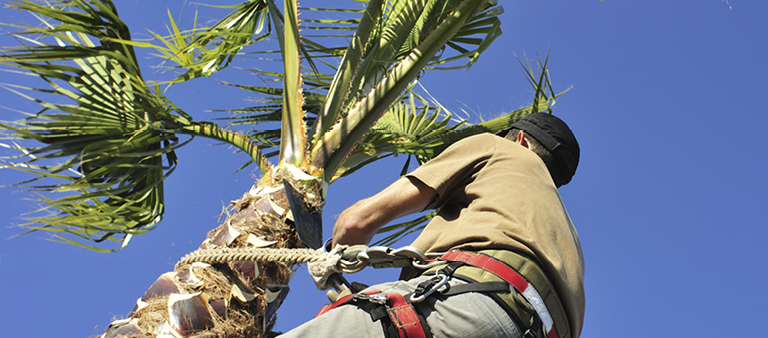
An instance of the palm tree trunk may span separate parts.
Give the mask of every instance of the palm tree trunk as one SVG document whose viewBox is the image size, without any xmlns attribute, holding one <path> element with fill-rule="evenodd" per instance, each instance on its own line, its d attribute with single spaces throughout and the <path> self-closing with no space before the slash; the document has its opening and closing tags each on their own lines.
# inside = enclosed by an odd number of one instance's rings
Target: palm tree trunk
<svg viewBox="0 0 768 338">
<path fill-rule="evenodd" d="M 263 262 L 239 261 L 237 262 L 210 264 L 204 263 L 178 263 L 174 271 L 162 274 L 137 301 L 137 305 L 127 318 L 113 321 L 101 338 L 126 337 L 269 337 L 277 335 L 270 331 L 275 322 L 277 309 L 288 292 L 288 284 L 295 267 L 281 262 Z M 206 249 L 227 247 L 232 248 L 259 247 L 282 248 L 300 248 L 301 244 L 292 224 L 290 212 L 282 181 L 283 177 L 267 175 L 240 199 L 232 203 L 228 216 L 220 226 L 210 232 L 200 247 Z M 323 203 L 318 190 L 292 182 L 304 196 L 310 208 L 319 209 Z"/>
</svg>

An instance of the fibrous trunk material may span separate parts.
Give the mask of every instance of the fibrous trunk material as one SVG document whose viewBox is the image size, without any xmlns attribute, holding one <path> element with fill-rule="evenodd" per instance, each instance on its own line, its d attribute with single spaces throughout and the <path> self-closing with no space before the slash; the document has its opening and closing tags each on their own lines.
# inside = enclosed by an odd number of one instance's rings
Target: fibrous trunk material
<svg viewBox="0 0 768 338">
<path fill-rule="evenodd" d="M 296 267 L 280 262 L 235 261 L 234 262 L 210 264 L 199 262 L 188 264 L 177 264 L 174 271 L 162 274 L 137 301 L 136 305 L 126 318 L 113 321 L 100 338 L 135 337 L 190 338 L 213 337 L 269 337 L 277 335 L 270 331 L 276 319 L 276 311 L 288 293 L 288 283 Z M 298 248 L 302 246 L 296 233 L 281 176 L 263 179 L 239 200 L 233 201 L 226 220 L 211 232 L 199 248 L 242 248 L 247 247 Z M 317 210 L 322 207 L 322 198 L 315 184 L 299 184 L 291 184 L 300 191 L 310 209 Z"/>
</svg>

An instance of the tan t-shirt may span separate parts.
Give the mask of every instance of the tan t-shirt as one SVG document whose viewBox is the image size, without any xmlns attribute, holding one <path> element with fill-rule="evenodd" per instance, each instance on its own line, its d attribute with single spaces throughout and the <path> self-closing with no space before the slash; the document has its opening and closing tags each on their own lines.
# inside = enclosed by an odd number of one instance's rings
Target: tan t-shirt
<svg viewBox="0 0 768 338">
<path fill-rule="evenodd" d="M 436 191 L 439 197 L 427 208 L 441 207 L 439 215 L 432 219 L 412 245 L 426 252 L 444 252 L 454 249 L 474 250 L 489 249 L 507 249 L 537 259 L 560 296 L 566 310 L 574 338 L 579 337 L 583 321 L 585 302 L 583 283 L 584 263 L 579 239 L 546 166 L 536 154 L 516 143 L 488 133 L 469 137 L 452 145 L 437 157 L 407 175 L 419 180 Z"/>
</svg>

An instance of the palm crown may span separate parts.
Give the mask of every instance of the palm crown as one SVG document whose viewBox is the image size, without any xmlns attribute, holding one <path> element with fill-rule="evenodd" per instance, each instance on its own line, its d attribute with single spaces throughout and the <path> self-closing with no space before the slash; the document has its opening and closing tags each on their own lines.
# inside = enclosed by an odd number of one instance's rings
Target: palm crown
<svg viewBox="0 0 768 338">
<path fill-rule="evenodd" d="M 10 6 L 39 14 L 41 26 L 24 26 L 16 35 L 24 46 L 3 48 L 2 63 L 39 76 L 50 88 L 23 88 L 4 84 L 5 88 L 39 102 L 44 108 L 22 120 L 2 123 L 6 138 L 34 139 L 43 145 L 7 144 L 23 152 L 18 157 L 7 158 L 5 165 L 37 175 L 23 185 L 39 192 L 71 192 L 64 197 L 52 198 L 52 194 L 40 194 L 43 214 L 29 220 L 31 229 L 57 232 L 59 240 L 100 248 L 86 243 L 113 241 L 124 243 L 130 236 L 147 232 L 160 221 L 163 211 L 163 181 L 178 163 L 174 150 L 186 143 L 180 141 L 179 134 L 211 137 L 230 143 L 247 152 L 265 175 L 284 165 L 291 165 L 328 183 L 373 161 L 394 154 L 415 155 L 420 163 L 430 159 L 452 142 L 475 133 L 499 131 L 529 112 L 547 109 L 555 95 L 549 95 L 544 71 L 539 78 L 528 72 L 537 89 L 533 105 L 473 126 L 464 121 L 449 125 L 451 112 L 432 104 L 412 88 L 419 73 L 425 69 L 469 67 L 500 32 L 498 16 L 503 10 L 492 1 L 373 1 L 363 10 L 302 8 L 302 21 L 295 1 L 287 1 L 281 13 L 273 1 L 251 1 L 232 7 L 232 13 L 212 26 L 181 30 L 170 16 L 169 33 L 150 42 L 134 41 L 111 1 L 61 1 L 43 6 L 29 1 L 16 1 Z M 234 57 L 246 53 L 273 55 L 284 64 L 281 70 L 255 70 L 278 86 L 237 86 L 264 95 L 263 105 L 239 111 L 230 120 L 231 127 L 248 126 L 248 132 L 238 132 L 208 121 L 197 121 L 162 94 L 162 86 L 208 76 L 229 65 Z M 166 84 L 144 81 L 134 48 L 150 48 L 183 72 Z M 70 98 L 71 104 L 35 98 L 24 90 Z M 260 41 L 277 34 L 280 49 L 259 48 Z M 312 14 L 331 12 L 347 14 L 354 18 L 312 19 Z M 52 184 L 33 184 L 44 177 L 59 181 Z M 331 44 L 350 41 L 346 49 Z M 277 156 L 277 167 L 266 158 Z M 309 33 L 299 34 L 299 26 Z"/>
</svg>

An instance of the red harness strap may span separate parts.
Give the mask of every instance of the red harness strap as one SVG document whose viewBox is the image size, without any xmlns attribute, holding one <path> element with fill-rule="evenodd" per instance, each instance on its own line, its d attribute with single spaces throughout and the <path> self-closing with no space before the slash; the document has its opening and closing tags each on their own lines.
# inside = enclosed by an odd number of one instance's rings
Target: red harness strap
<svg viewBox="0 0 768 338">
<path fill-rule="evenodd" d="M 322 307 L 320 311 L 316 314 L 315 318 L 316 318 L 325 313 L 341 305 L 342 305 L 346 304 L 352 300 L 350 299 L 356 295 L 357 294 L 350 294 L 339 299 L 335 302 L 331 304 L 327 304 Z M 381 292 L 379 291 L 373 291 L 365 294 L 375 294 Z"/>
<path fill-rule="evenodd" d="M 425 331 L 411 303 L 407 301 L 403 295 L 396 293 L 386 294 L 387 302 L 386 306 L 388 315 L 397 329 L 401 338 L 426 338 Z"/>
<path fill-rule="evenodd" d="M 513 285 L 521 292 L 528 288 L 528 282 L 520 275 L 504 263 L 497 260 L 489 256 L 465 251 L 450 251 L 442 256 L 440 259 L 448 261 L 457 261 L 481 268 L 491 272 Z"/>
<path fill-rule="evenodd" d="M 385 308 L 387 314 L 398 334 L 399 338 L 427 338 L 427 332 L 411 303 L 407 301 L 403 295 L 396 293 L 384 295 L 386 300 L 385 304 L 380 305 Z M 366 297 L 360 297 L 360 294 L 352 294 L 341 298 L 332 304 L 325 305 L 315 317 L 317 317 L 339 306 L 350 303 L 358 296 L 362 302 Z M 371 295 L 380 293 L 380 291 L 363 292 L 364 295 Z"/>
<path fill-rule="evenodd" d="M 544 303 L 541 297 L 535 289 L 529 282 L 513 269 L 506 264 L 489 256 L 473 252 L 456 250 L 445 253 L 440 259 L 447 261 L 456 261 L 461 262 L 484 269 L 496 275 L 514 286 L 533 305 L 537 312 L 544 322 L 547 337 L 552 338 L 557 338 L 558 336 L 552 322 L 548 309 L 537 305 Z"/>
</svg>

